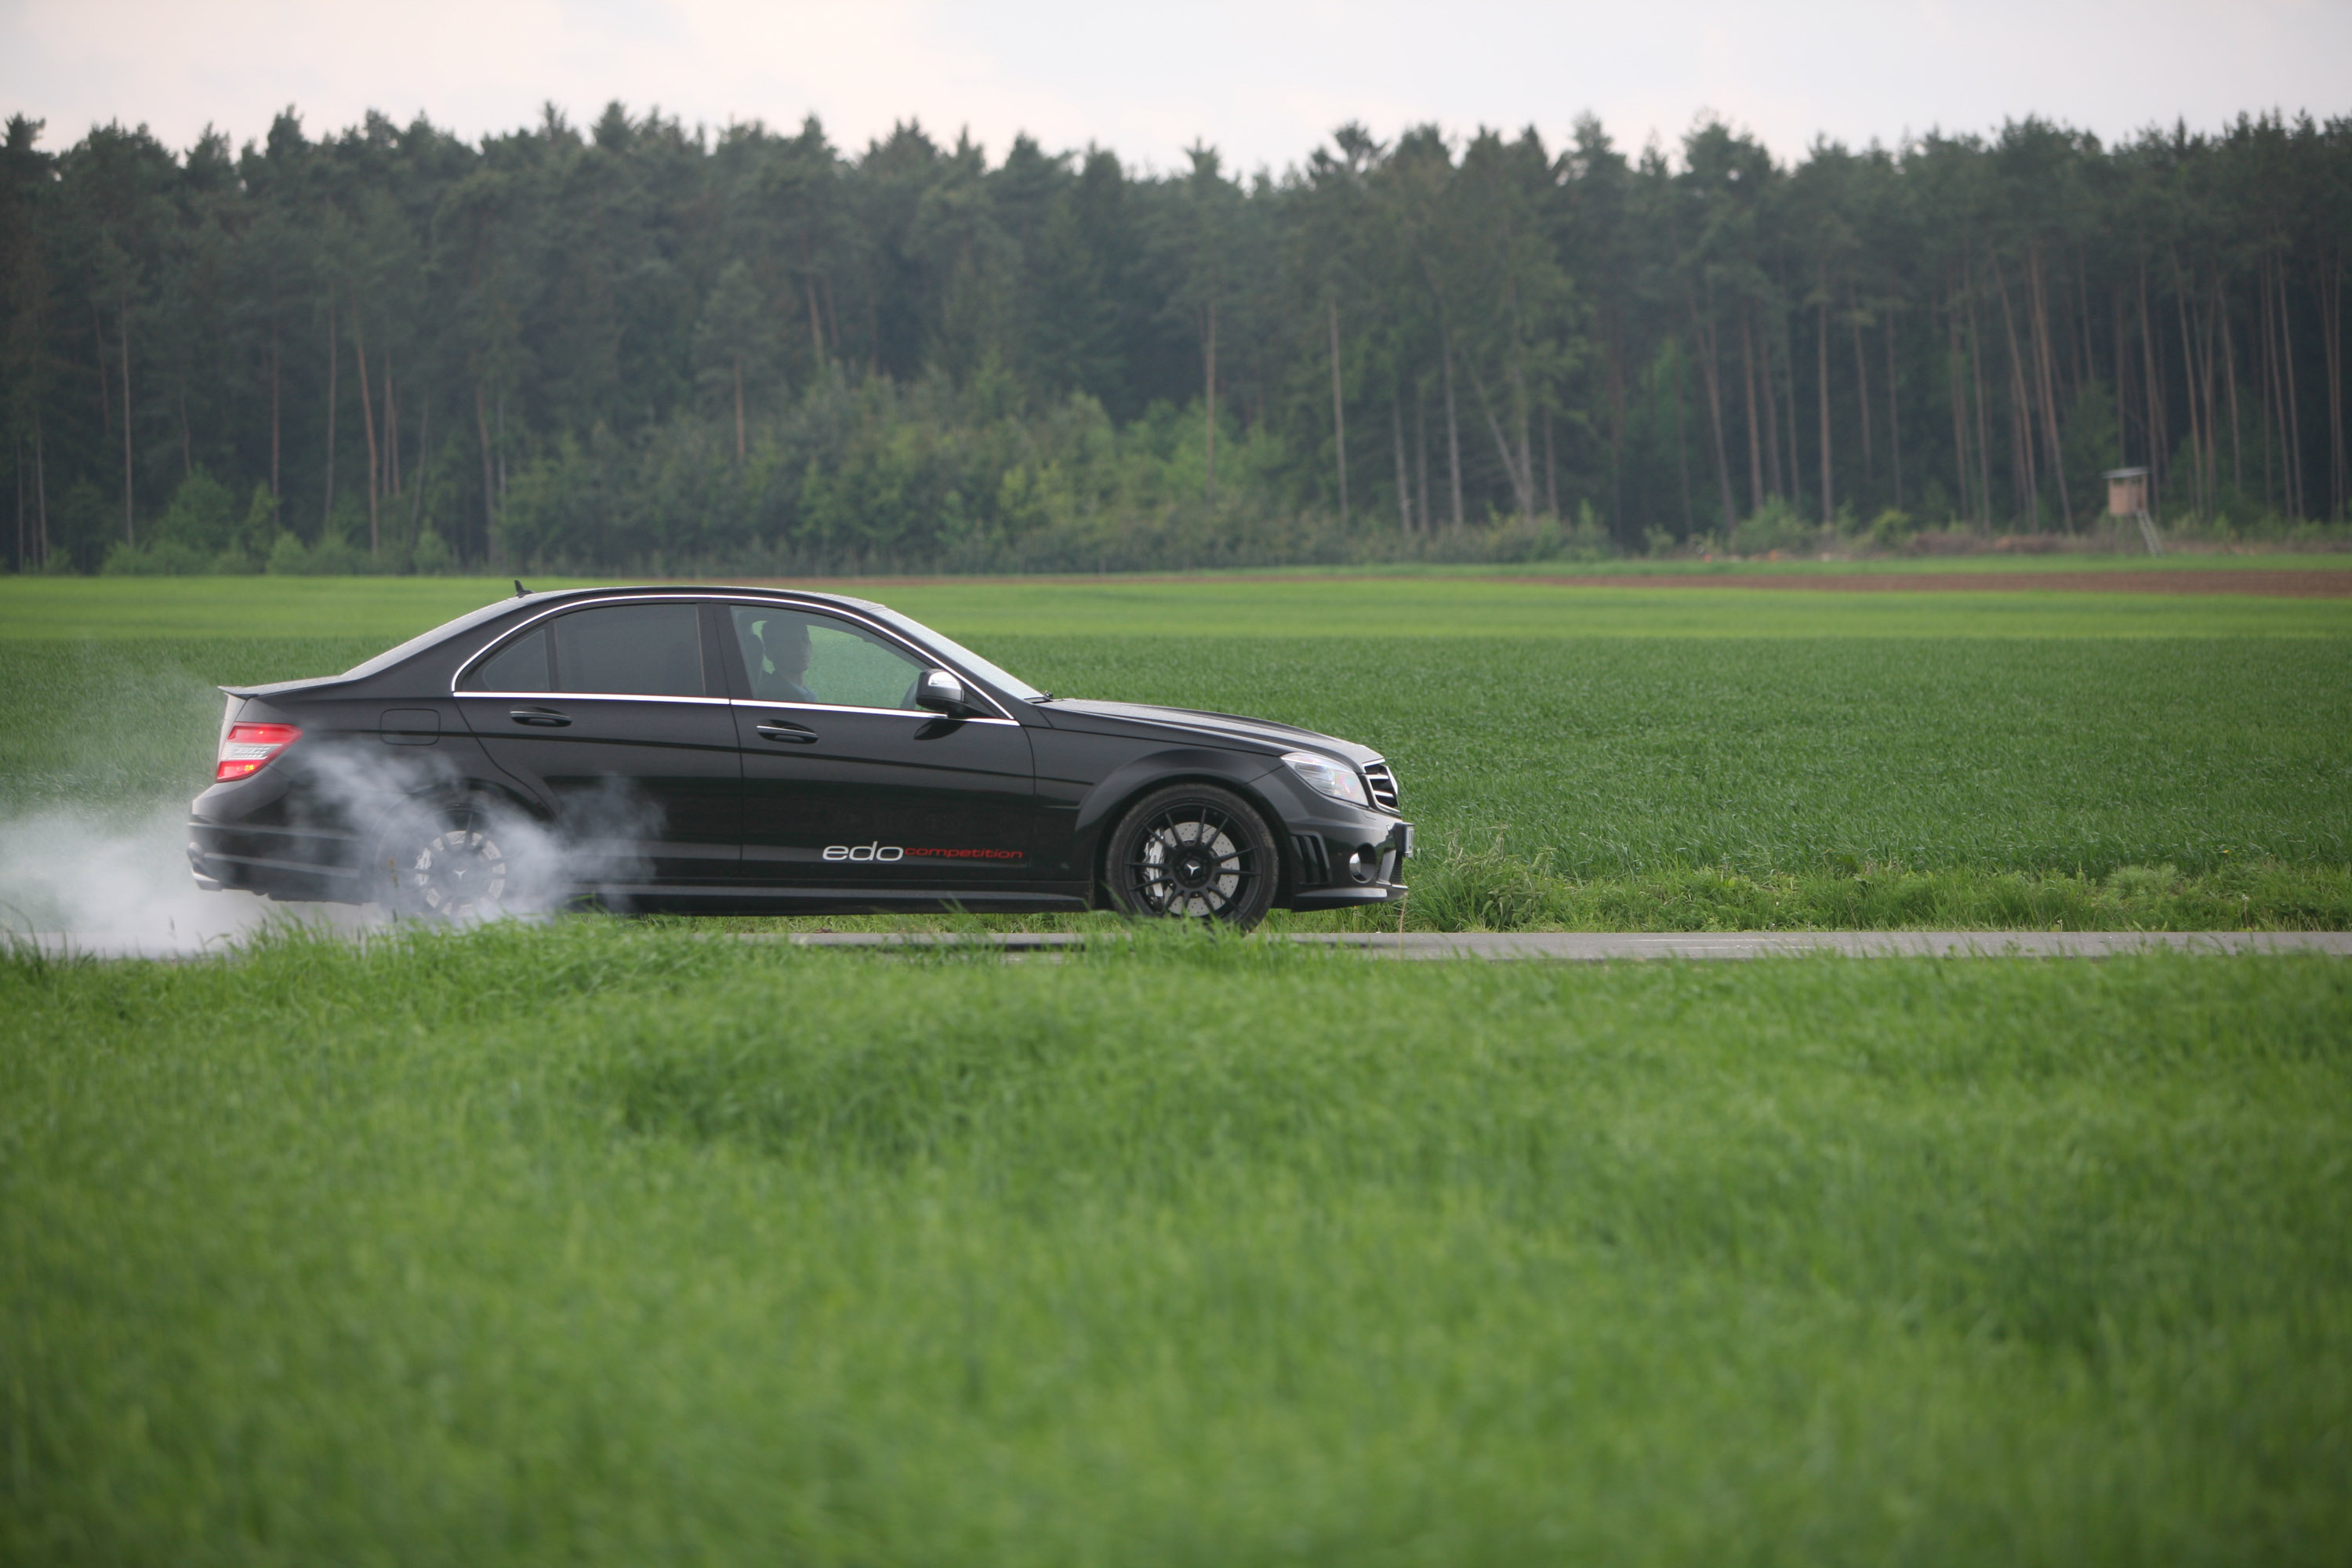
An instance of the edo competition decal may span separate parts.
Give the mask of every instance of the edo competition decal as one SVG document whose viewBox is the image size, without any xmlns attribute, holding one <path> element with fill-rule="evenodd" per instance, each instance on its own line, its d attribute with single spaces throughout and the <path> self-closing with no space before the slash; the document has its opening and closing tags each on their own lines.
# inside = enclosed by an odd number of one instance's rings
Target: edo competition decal
<svg viewBox="0 0 2352 1568">
<path fill-rule="evenodd" d="M 836 861 L 892 863 L 906 859 L 1021 860 L 1026 857 L 1023 851 L 991 848 L 904 847 L 870 843 L 865 846 L 826 846 L 823 851 L 824 861 Z"/>
</svg>

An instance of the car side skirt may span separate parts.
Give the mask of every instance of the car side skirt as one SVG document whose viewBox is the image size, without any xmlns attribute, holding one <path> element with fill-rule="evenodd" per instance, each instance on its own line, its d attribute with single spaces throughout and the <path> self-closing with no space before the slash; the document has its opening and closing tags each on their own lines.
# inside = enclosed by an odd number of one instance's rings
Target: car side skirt
<svg viewBox="0 0 2352 1568">
<path fill-rule="evenodd" d="M 917 889 L 891 889 L 657 884 L 654 885 L 607 885 L 580 889 L 580 896 L 616 913 L 650 912 L 694 914 L 887 914 L 951 912 L 980 913 L 1076 913 L 1091 907 L 1089 899 L 1078 892 L 1008 892 L 998 889 L 951 891 Z"/>
<path fill-rule="evenodd" d="M 1328 886 L 1306 889 L 1295 894 L 1280 907 L 1301 912 L 1376 905 L 1401 900 L 1408 890 L 1403 884 L 1375 884 L 1366 885 Z"/>
</svg>

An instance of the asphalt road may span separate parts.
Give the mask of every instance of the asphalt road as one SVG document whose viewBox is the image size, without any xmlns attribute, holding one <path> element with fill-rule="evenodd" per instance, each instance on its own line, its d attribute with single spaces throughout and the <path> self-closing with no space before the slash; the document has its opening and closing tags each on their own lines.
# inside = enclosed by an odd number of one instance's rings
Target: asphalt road
<svg viewBox="0 0 2352 1568">
<path fill-rule="evenodd" d="M 2352 931 L 2173 932 L 1981 931 L 1834 931 L 1667 933 L 1590 933 L 1584 932 L 1300 934 L 1271 939 L 1338 947 L 1384 959 L 1547 959 L 1559 961 L 1752 959 L 1823 953 L 1857 957 L 1912 956 L 2095 958 L 2161 949 L 2221 954 L 2307 952 L 2352 957 Z M 1034 933 L 952 933 L 792 932 L 745 934 L 737 940 L 821 947 L 878 948 L 933 946 L 983 942 L 1011 954 L 1047 953 L 1118 934 Z M 42 932 L 31 939 L 45 952 L 106 958 L 194 958 L 224 951 L 218 944 L 197 947 Z"/>
<path fill-rule="evenodd" d="M 1668 959 L 1717 960 L 1831 953 L 1854 957 L 1963 956 L 2102 957 L 2159 949 L 2218 953 L 2314 952 L 2352 957 L 2351 932 L 1809 931 L 1805 932 L 1625 933 L 1530 932 L 1294 934 L 1287 941 L 1344 948 L 1375 958 L 1427 960 L 1454 958 L 1585 961 Z M 973 939 L 954 935 L 798 932 L 774 939 L 804 945 L 875 947 L 958 942 Z M 1065 933 L 995 933 L 984 939 L 1011 952 L 1046 952 L 1084 943 L 1089 937 Z"/>
<path fill-rule="evenodd" d="M 1538 958 L 1574 961 L 1668 958 L 1692 960 L 1748 959 L 1828 952 L 1854 957 L 1949 956 L 2103 957 L 2159 949 L 2224 953 L 2295 952 L 2352 956 L 2352 932 L 1881 931 L 1847 931 L 1679 933 L 1413 933 L 1341 937 L 1294 937 L 1295 941 L 1332 942 L 1360 949 L 1371 956 L 1422 959 L 1468 957 L 1486 959 Z"/>
</svg>

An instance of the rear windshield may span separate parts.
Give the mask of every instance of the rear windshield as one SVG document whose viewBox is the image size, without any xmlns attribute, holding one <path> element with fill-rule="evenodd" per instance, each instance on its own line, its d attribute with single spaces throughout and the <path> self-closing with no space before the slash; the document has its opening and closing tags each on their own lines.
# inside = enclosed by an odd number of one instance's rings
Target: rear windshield
<svg viewBox="0 0 2352 1568">
<path fill-rule="evenodd" d="M 515 608 L 516 600 L 499 601 L 446 623 L 394 647 L 345 671 L 341 679 L 358 679 L 379 673 L 445 640 L 497 617 Z"/>
</svg>

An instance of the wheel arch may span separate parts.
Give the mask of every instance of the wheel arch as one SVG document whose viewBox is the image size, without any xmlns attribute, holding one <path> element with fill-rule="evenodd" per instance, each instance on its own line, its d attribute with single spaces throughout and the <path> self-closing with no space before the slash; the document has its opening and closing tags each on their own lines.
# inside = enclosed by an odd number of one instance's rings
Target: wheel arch
<svg viewBox="0 0 2352 1568">
<path fill-rule="evenodd" d="M 1117 771 L 1091 794 L 1081 809 L 1078 832 L 1087 839 L 1086 860 L 1097 895 L 1108 894 L 1110 831 L 1143 797 L 1167 787 L 1190 784 L 1213 785 L 1241 796 L 1265 821 L 1273 836 L 1277 874 L 1272 907 L 1281 907 L 1296 889 L 1296 850 L 1283 818 L 1256 782 L 1273 772 L 1272 766 L 1252 770 L 1243 759 L 1257 760 L 1250 753 L 1186 752 L 1147 757 Z"/>
<path fill-rule="evenodd" d="M 499 809 L 511 810 L 539 824 L 551 822 L 551 813 L 526 793 L 499 780 L 464 774 L 435 779 L 402 792 L 396 797 L 384 803 L 355 837 L 371 853 L 404 814 L 418 810 L 441 809 L 475 803 L 488 803 Z"/>
</svg>

